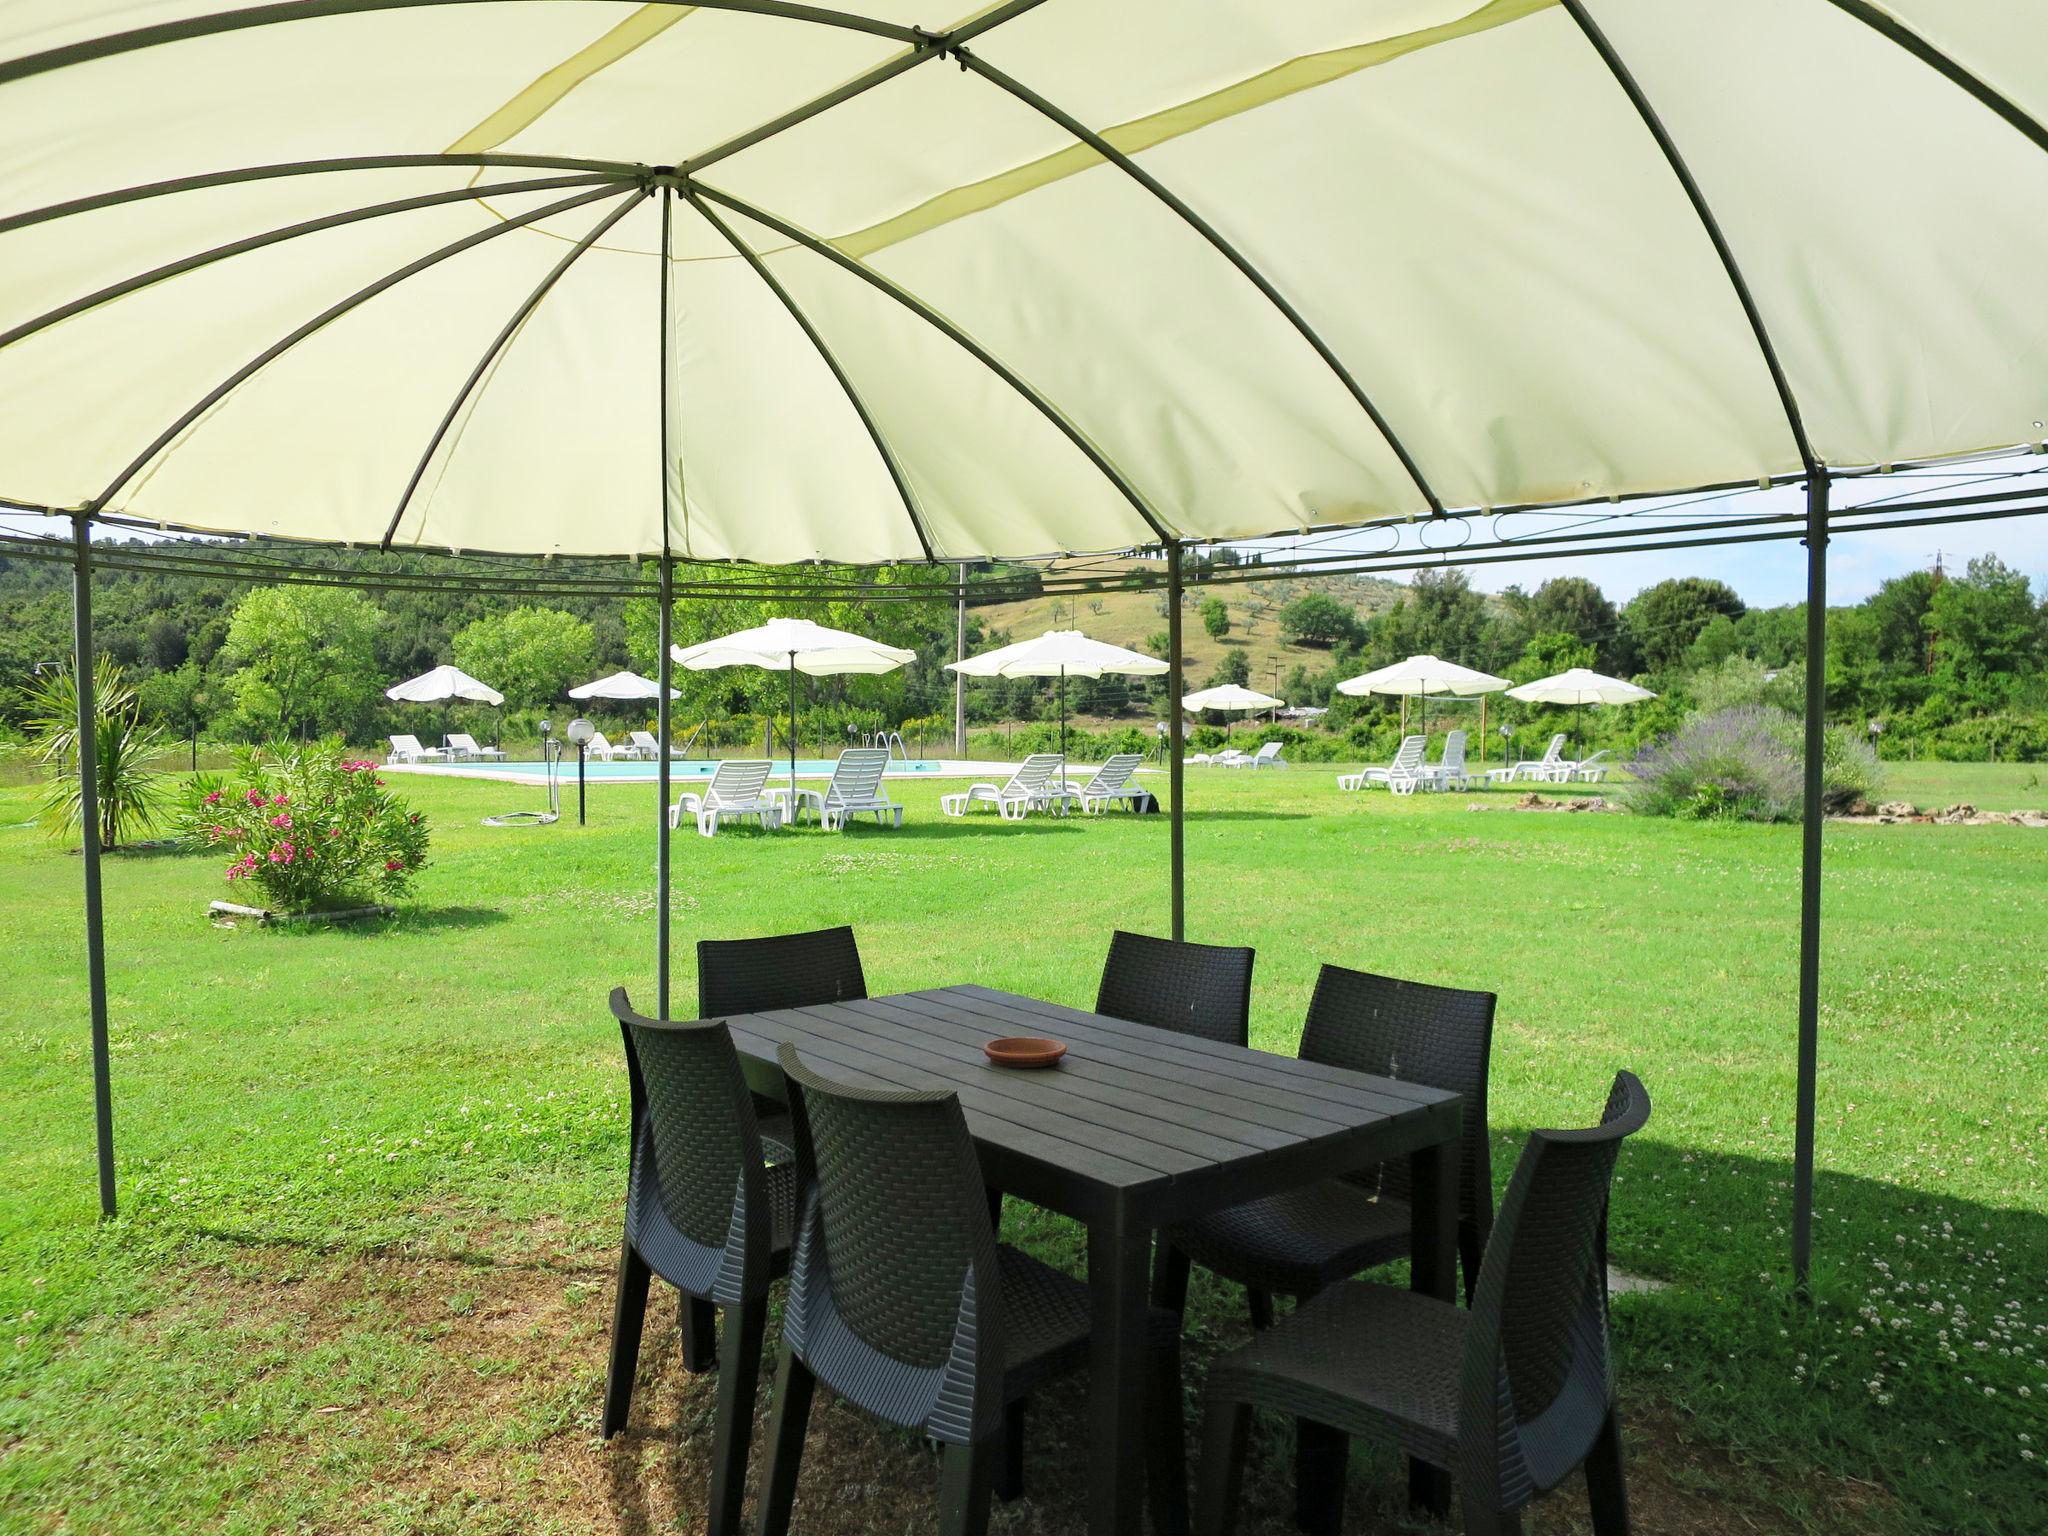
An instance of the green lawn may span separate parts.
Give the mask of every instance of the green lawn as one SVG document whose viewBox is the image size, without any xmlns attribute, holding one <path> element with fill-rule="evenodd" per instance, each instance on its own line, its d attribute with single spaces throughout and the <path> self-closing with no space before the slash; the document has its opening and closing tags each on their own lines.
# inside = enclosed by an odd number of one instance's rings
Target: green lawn
<svg viewBox="0 0 2048 1536">
<path fill-rule="evenodd" d="M 636 1430 L 605 1450 L 594 1439 L 623 1169 L 624 1074 L 604 992 L 621 982 L 653 1009 L 652 790 L 594 787 L 589 828 L 491 830 L 477 818 L 537 798 L 519 785 L 407 783 L 437 835 L 414 909 L 369 931 L 219 931 L 204 920 L 221 861 L 199 856 L 117 856 L 105 864 L 122 1218 L 97 1224 L 77 858 L 28 828 L 29 792 L 0 794 L 0 1317 L 0 1531 L 569 1531 L 695 1528 L 711 1396 L 650 1341 Z M 1615 1067 L 1639 1071 L 1657 1108 L 1622 1160 L 1611 1223 L 1615 1262 L 1670 1288 L 1616 1299 L 1641 1529 L 2038 1532 L 2048 1499 L 2048 1067 L 2047 832 L 2003 827 L 1830 827 L 1828 835 L 1816 1309 L 1787 1296 L 1799 829 L 1513 813 L 1509 797 L 1343 796 L 1323 766 L 1276 773 L 1189 772 L 1189 936 L 1257 945 L 1253 1043 L 1290 1053 L 1321 961 L 1499 992 L 1491 1101 L 1503 1182 L 1521 1131 L 1593 1118 Z M 1085 1006 L 1112 928 L 1165 929 L 1164 819 L 948 823 L 920 784 L 903 830 L 676 838 L 676 1011 L 692 1004 L 692 941 L 852 921 L 876 992 L 969 980 Z M 929 1522 L 930 1464 L 915 1445 L 828 1410 L 805 1484 L 813 1531 L 899 1531 Z M 1898 765 L 1888 793 L 1926 803 L 2048 804 L 2026 769 Z M 1069 1401 L 1033 1436 L 1034 1497 L 999 1516 L 1004 1531 L 1071 1529 L 1075 1481 L 1055 1470 L 1060 1428 L 1083 1433 Z M 1246 1530 L 1289 1529 L 1284 1437 L 1262 1428 Z M 1398 1528 L 1398 1475 L 1382 1457 L 1353 1459 L 1357 1529 Z M 1244 1331 L 1236 1299 L 1198 1284 L 1195 1363 Z M 1023 1212 L 1005 1227 L 1063 1263 L 1080 1253 L 1073 1231 Z M 1584 1519 L 1575 1489 L 1544 1528 Z"/>
</svg>

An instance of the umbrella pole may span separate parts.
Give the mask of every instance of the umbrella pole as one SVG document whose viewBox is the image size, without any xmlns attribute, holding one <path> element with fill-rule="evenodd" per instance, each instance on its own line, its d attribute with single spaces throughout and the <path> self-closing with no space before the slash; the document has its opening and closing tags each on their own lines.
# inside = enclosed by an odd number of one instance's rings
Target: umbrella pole
<svg viewBox="0 0 2048 1536">
<path fill-rule="evenodd" d="M 107 989 L 104 956 L 104 924 L 100 864 L 100 816 L 97 779 L 99 761 L 92 630 L 90 522 L 86 513 L 74 515 L 74 688 L 77 708 L 76 739 L 90 1009 L 91 1045 L 99 1191 L 102 1216 L 111 1219 L 116 1213 Z"/>
<path fill-rule="evenodd" d="M 668 811 L 671 777 L 669 753 L 672 672 L 671 643 L 673 588 L 673 562 L 665 552 L 661 559 L 658 628 L 658 664 L 657 737 L 659 744 L 657 773 L 658 865 L 659 901 L 657 915 L 658 945 L 658 1018 L 669 1018 L 671 839 Z"/>
<path fill-rule="evenodd" d="M 1184 722 L 1181 704 L 1184 688 L 1181 648 L 1182 612 L 1182 591 L 1179 542 L 1170 540 L 1163 546 L 1168 565 L 1169 673 L 1168 694 L 1169 722 L 1170 864 L 1170 936 L 1177 941 L 1185 939 L 1183 782 L 1184 776 Z"/>
<path fill-rule="evenodd" d="M 1826 560 L 1829 481 L 1825 472 L 1817 469 L 1809 479 L 1806 547 L 1808 567 L 1800 936 L 1793 1207 L 1793 1265 L 1796 1296 L 1808 1301 L 1812 1243 L 1821 918 L 1823 760 L 1826 696 Z"/>
<path fill-rule="evenodd" d="M 1067 756 L 1066 670 L 1063 664 L 1059 672 L 1060 749 L 1061 763 L 1061 783 L 1064 790 L 1066 782 Z"/>
<path fill-rule="evenodd" d="M 790 818 L 793 824 L 796 819 L 796 765 L 797 743 L 798 681 L 796 663 L 796 653 L 792 651 L 789 655 L 790 671 L 790 729 L 788 742 L 790 785 Z"/>
</svg>

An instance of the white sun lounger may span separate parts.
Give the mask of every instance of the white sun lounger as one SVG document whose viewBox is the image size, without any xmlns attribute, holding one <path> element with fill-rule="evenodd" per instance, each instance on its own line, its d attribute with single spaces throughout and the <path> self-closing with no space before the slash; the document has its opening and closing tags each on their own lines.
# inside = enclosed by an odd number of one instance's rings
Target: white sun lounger
<svg viewBox="0 0 2048 1536">
<path fill-rule="evenodd" d="M 1371 785 L 1381 785 L 1398 794 L 1412 793 L 1418 785 L 1431 777 L 1424 763 L 1425 737 L 1419 734 L 1404 736 L 1392 762 L 1385 767 L 1366 768 L 1358 774 L 1338 776 L 1339 790 L 1356 791 Z"/>
<path fill-rule="evenodd" d="M 1235 754 L 1226 765 L 1235 768 L 1284 768 L 1291 766 L 1280 756 L 1283 744 L 1278 742 L 1265 742 L 1253 755 Z"/>
<path fill-rule="evenodd" d="M 1111 756 L 1076 793 L 1083 811 L 1089 814 L 1099 813 L 1120 802 L 1134 807 L 1149 791 L 1130 782 L 1143 759 L 1141 753 L 1123 753 Z"/>
<path fill-rule="evenodd" d="M 1470 781 L 1466 768 L 1467 733 L 1462 730 L 1453 730 L 1446 735 L 1439 761 L 1424 770 L 1431 781 L 1430 787 L 1440 791 L 1470 789 Z"/>
<path fill-rule="evenodd" d="M 782 824 L 781 808 L 762 794 L 773 765 L 769 760 L 721 760 L 704 790 L 682 794 L 669 812 L 669 826 L 678 827 L 684 814 L 694 815 L 700 836 L 714 836 L 722 820 L 755 818 L 765 830 L 774 830 Z"/>
<path fill-rule="evenodd" d="M 449 755 L 459 761 L 488 760 L 504 760 L 507 754 L 501 748 L 481 746 L 469 733 L 450 733 L 444 738 Z"/>
<path fill-rule="evenodd" d="M 1565 740 L 1565 733 L 1560 732 L 1553 735 L 1542 758 L 1534 760 L 1523 760 L 1506 767 L 1489 771 L 1486 776 L 1489 784 L 1506 784 L 1524 778 L 1539 782 L 1560 782 L 1560 772 L 1569 778 L 1569 765 L 1562 762 L 1562 751 Z"/>
<path fill-rule="evenodd" d="M 585 747 L 585 753 L 590 759 L 609 762 L 622 755 L 627 755 L 627 749 L 616 747 L 601 733 L 595 733 Z"/>
<path fill-rule="evenodd" d="M 391 749 L 387 759 L 387 764 L 415 763 L 447 760 L 450 755 L 446 748 L 425 748 L 414 735 L 396 734 L 388 737 Z"/>
<path fill-rule="evenodd" d="M 660 758 L 660 747 L 653 733 L 645 730 L 636 730 L 629 733 L 630 745 L 616 749 L 621 753 L 636 759 L 654 761 Z M 671 746 L 670 755 L 672 759 L 681 755 Z"/>
<path fill-rule="evenodd" d="M 1226 748 L 1214 754 L 1195 754 L 1187 757 L 1184 761 L 1191 765 L 1199 764 L 1213 766 L 1239 766 L 1246 756 L 1236 748 Z"/>
<path fill-rule="evenodd" d="M 850 816 L 873 813 L 878 826 L 886 815 L 897 828 L 903 824 L 904 807 L 890 799 L 881 783 L 890 759 L 889 748 L 845 749 L 836 761 L 832 777 L 822 794 L 814 791 L 799 792 L 817 802 L 822 826 L 827 830 L 843 830 Z"/>
<path fill-rule="evenodd" d="M 1027 757 L 1003 785 L 986 782 L 972 784 L 968 790 L 942 795 L 941 806 L 944 815 L 961 817 L 976 803 L 992 803 L 1004 820 L 1022 820 L 1031 810 L 1048 808 L 1057 803 L 1063 811 L 1067 797 L 1063 791 L 1055 792 L 1050 786 L 1051 776 L 1061 768 L 1063 760 L 1059 753 L 1037 753 Z"/>
<path fill-rule="evenodd" d="M 1605 761 L 1609 756 L 1608 750 L 1603 749 L 1575 763 L 1564 763 L 1559 766 L 1569 768 L 1569 780 L 1587 783 L 1598 783 L 1603 781 L 1610 765 Z"/>
</svg>

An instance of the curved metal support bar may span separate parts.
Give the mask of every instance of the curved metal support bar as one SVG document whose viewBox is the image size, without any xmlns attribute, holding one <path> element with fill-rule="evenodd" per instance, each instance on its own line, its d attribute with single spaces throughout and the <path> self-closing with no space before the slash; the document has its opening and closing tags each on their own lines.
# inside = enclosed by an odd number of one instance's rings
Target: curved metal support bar
<svg viewBox="0 0 2048 1536">
<path fill-rule="evenodd" d="M 473 199 L 610 183 L 612 177 L 587 173 L 452 189 L 343 211 L 257 234 L 170 262 L 65 303 L 0 334 L 0 350 L 60 322 L 141 289 L 219 261 L 307 235 L 368 220 Z"/>
<path fill-rule="evenodd" d="M 910 50 L 782 114 L 679 163 L 677 169 L 688 176 L 823 113 L 957 47 L 970 38 L 977 37 L 1042 4 L 1045 0 L 1011 0 L 1006 4 L 997 6 L 946 34 L 920 38 Z"/>
<path fill-rule="evenodd" d="M 724 221 L 718 218 L 693 189 L 686 187 L 682 194 L 744 261 L 777 299 L 814 348 L 839 385 L 868 434 L 901 498 L 903 509 L 927 561 L 937 561 L 937 555 L 920 518 L 901 467 L 886 442 L 868 408 L 833 353 L 804 312 L 756 254 Z"/>
<path fill-rule="evenodd" d="M 1863 0 L 1827 0 L 1832 5 L 1887 38 L 1975 98 L 2043 150 L 2048 150 L 2048 128 L 1996 89 L 1890 15 Z"/>
<path fill-rule="evenodd" d="M 651 167 L 635 163 L 539 156 L 493 154 L 421 154 L 339 158 L 281 163 L 179 177 L 80 198 L 0 218 L 0 235 L 55 219 L 161 196 L 246 182 L 352 171 L 446 167 L 499 168 L 521 170 L 546 169 L 588 173 L 643 182 L 651 173 Z"/>
<path fill-rule="evenodd" d="M 346 313 L 407 278 L 486 241 L 600 199 L 619 195 L 617 187 L 609 184 L 522 214 L 443 246 L 356 291 L 279 340 L 210 391 L 168 427 L 108 484 L 86 510 L 94 516 L 105 510 L 117 493 L 186 429 L 243 382 L 291 348 Z"/>
<path fill-rule="evenodd" d="M 0 85 L 59 69 L 163 45 L 283 23 L 363 13 L 471 3 L 475 0 L 280 0 L 276 3 L 170 21 L 85 40 L 0 63 Z M 652 4 L 739 12 L 840 28 L 910 43 L 920 42 L 924 35 L 916 29 L 845 12 L 782 0 L 649 0 Z M 561 3 L 557 0 L 530 0 L 534 3 Z"/>
<path fill-rule="evenodd" d="M 446 435 L 484 376 L 515 334 L 569 267 L 652 191 L 642 188 L 636 196 L 623 201 L 584 236 L 549 270 L 502 327 L 474 367 L 440 421 L 404 489 L 380 544 L 381 550 L 389 551 L 411 500 Z"/>
<path fill-rule="evenodd" d="M 684 187 L 803 246 L 875 288 L 942 333 L 1016 391 L 1067 438 L 1117 489 L 1156 537 L 1163 541 L 1175 538 L 1124 474 L 1050 401 L 964 331 L 908 291 L 808 231 L 719 189 L 687 179 Z"/>
<path fill-rule="evenodd" d="M 1772 381 L 1795 446 L 1809 475 L 1823 468 L 1808 438 L 1802 416 L 1758 307 L 1723 231 L 1676 145 L 1638 83 L 1610 41 L 1588 13 L 1583 0 L 1561 0 L 1565 8 L 1634 107 L 1681 186 L 1712 245 L 1745 314 Z"/>
<path fill-rule="evenodd" d="M 1190 227 L 1258 289 L 1320 357 L 1360 407 L 1394 454 L 1434 515 L 1442 515 L 1446 509 L 1407 448 L 1351 372 L 1302 315 L 1254 265 L 1210 223 L 1150 173 L 1098 133 L 1022 83 L 964 48 L 950 47 L 962 65 L 1049 119 L 1130 177 Z"/>
</svg>

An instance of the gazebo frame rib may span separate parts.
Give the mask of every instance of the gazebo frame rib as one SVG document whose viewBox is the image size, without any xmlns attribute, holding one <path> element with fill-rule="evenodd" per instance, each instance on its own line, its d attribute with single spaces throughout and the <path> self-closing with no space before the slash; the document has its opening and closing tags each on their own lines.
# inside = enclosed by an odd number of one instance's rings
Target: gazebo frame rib
<svg viewBox="0 0 2048 1536">
<path fill-rule="evenodd" d="M 699 201 L 707 198 L 806 247 L 884 292 L 939 329 L 1017 391 L 1068 438 L 1134 507 L 1166 552 L 1173 695 L 1181 693 L 1181 542 L 1116 466 L 1046 398 L 914 295 L 786 220 L 694 180 L 696 172 L 938 57 L 949 56 L 1072 133 L 1162 202 L 1254 284 L 1332 369 L 1378 429 L 1438 518 L 1447 514 L 1420 469 L 1343 363 L 1280 292 L 1211 225 L 1108 141 L 1027 87 L 967 52 L 964 43 L 1035 7 L 1041 0 L 1012 0 L 944 35 L 789 0 L 693 0 L 697 6 L 857 31 L 903 43 L 909 49 L 830 92 L 672 168 L 523 156 L 387 156 L 253 168 L 178 179 L 82 199 L 0 220 L 0 232 L 91 208 L 234 181 L 362 168 L 459 164 L 581 171 L 662 193 L 661 364 L 663 542 L 659 561 L 662 741 L 667 742 L 670 610 L 675 593 L 670 507 L 668 279 L 673 195 L 679 189 L 760 276 L 833 371 L 890 471 L 927 560 L 937 558 L 886 440 L 819 335 L 760 259 Z M 1623 60 L 1579 0 L 1562 3 L 1625 92 L 1682 186 L 1738 295 L 1776 389 L 1802 463 L 1808 498 L 1802 533 L 1777 530 L 1633 546 L 1666 548 L 1802 536 L 1807 547 L 1808 613 L 1793 1267 L 1797 1291 L 1806 1295 L 1810 1266 L 1820 929 L 1820 751 L 1825 711 L 1825 607 L 1830 475 L 1806 437 L 1798 407 L 1733 252 L 1682 156 Z M 180 418 L 88 505 L 72 512 L 76 667 L 82 741 L 92 739 L 90 523 L 104 520 L 113 497 L 209 408 L 299 340 L 405 277 L 500 231 L 446 246 L 353 295 L 261 354 Z M 0 85 L 140 49 L 285 22 L 454 3 L 462 0 L 279 0 L 272 4 L 145 26 L 0 63 Z M 80 767 L 101 1196 L 105 1215 L 115 1213 L 95 769 L 91 753 L 81 750 Z M 1825 0 L 1940 74 L 2045 150 L 2048 134 L 2028 113 L 1894 18 L 1861 0 Z M 344 213 L 224 246 L 103 289 L 0 337 L 0 345 L 154 281 L 239 252 L 364 218 L 458 199 L 463 193 L 441 193 Z M 485 355 L 430 444 L 393 517 L 387 545 L 448 427 L 499 351 L 568 265 L 634 203 L 629 202 L 552 271 Z M 1183 936 L 1182 721 L 1170 710 L 1172 933 Z M 660 763 L 660 990 L 663 1015 L 668 1007 L 668 762 Z M 1513 554 L 1476 555 L 1464 549 L 1383 569 L 1535 558 L 1522 540 Z M 510 222 L 515 228 L 607 194 L 603 188 Z M 540 189 L 540 182 L 467 189 L 469 195 Z M 1834 526 L 1836 532 L 1917 524 L 1903 521 Z M 2025 514 L 2025 507 L 1924 521 Z M 1585 538 L 1576 542 L 1610 550 L 1632 547 Z"/>
</svg>

